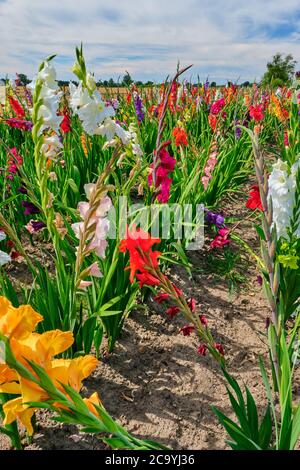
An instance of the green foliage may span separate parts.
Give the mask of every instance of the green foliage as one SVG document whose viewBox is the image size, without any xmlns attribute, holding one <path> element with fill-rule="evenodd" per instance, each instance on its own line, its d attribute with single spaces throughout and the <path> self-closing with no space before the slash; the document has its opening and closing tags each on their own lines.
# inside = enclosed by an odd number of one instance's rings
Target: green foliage
<svg viewBox="0 0 300 470">
<path fill-rule="evenodd" d="M 276 53 L 273 57 L 272 61 L 267 63 L 267 70 L 264 75 L 262 79 L 262 85 L 270 85 L 276 87 L 286 85 L 290 82 L 293 76 L 295 69 L 296 62 L 291 54 L 286 55 L 285 57 L 280 53 Z"/>
</svg>

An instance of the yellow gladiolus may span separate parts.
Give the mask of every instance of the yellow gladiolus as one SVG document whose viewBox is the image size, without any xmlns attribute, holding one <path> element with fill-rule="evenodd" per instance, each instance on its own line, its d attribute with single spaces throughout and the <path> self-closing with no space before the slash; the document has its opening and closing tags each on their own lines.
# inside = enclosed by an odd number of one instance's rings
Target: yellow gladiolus
<svg viewBox="0 0 300 470">
<path fill-rule="evenodd" d="M 80 357 L 73 359 L 67 360 L 61 359 L 57 359 L 52 361 L 52 369 L 48 372 L 50 377 L 51 377 L 57 387 L 60 389 L 59 382 L 69 385 L 77 391 L 81 390 L 82 381 L 86 378 L 93 372 L 96 367 L 98 363 L 97 359 L 94 356 L 89 355 Z"/>
<path fill-rule="evenodd" d="M 79 393 L 83 380 L 88 377 L 96 367 L 98 362 L 96 358 L 90 355 L 71 359 L 55 359 L 56 355 L 65 351 L 74 343 L 73 333 L 54 330 L 39 334 L 33 331 L 37 324 L 44 318 L 27 305 L 16 308 L 4 297 L 0 297 L 0 332 L 9 338 L 10 347 L 16 359 L 24 365 L 31 373 L 35 374 L 27 361 L 32 361 L 42 367 L 52 380 L 58 389 L 65 393 L 62 384 L 69 385 Z M 36 383 L 22 377 L 6 364 L 0 364 L 0 393 L 6 393 L 20 395 L 16 398 L 7 402 L 3 406 L 4 417 L 3 425 L 9 424 L 18 419 L 23 423 L 29 434 L 33 434 L 31 419 L 35 411 L 27 403 L 44 401 L 49 398 L 48 393 Z M 88 399 L 88 406 L 92 411 L 92 404 L 100 404 L 98 394 L 94 394 Z M 57 403 L 57 407 L 62 406 Z"/>
<path fill-rule="evenodd" d="M 88 398 L 84 398 L 83 400 L 89 409 L 91 413 L 92 413 L 98 417 L 98 414 L 96 409 L 94 405 L 102 406 L 102 403 L 99 397 L 97 392 L 95 392 Z"/>
<path fill-rule="evenodd" d="M 0 364 L 0 393 L 19 394 L 21 393 L 20 384 L 19 386 L 18 380 L 18 376 L 16 372 L 5 364 Z"/>
<path fill-rule="evenodd" d="M 28 305 L 24 305 L 17 308 L 13 307 L 11 303 L 4 297 L 0 296 L 0 332 L 4 335 L 10 338 L 16 338 L 20 339 L 24 338 L 30 334 L 35 328 L 38 323 L 42 321 L 43 317 L 32 309 L 32 307 Z"/>
<path fill-rule="evenodd" d="M 31 419 L 34 413 L 34 409 L 30 408 L 22 403 L 22 397 L 18 397 L 7 402 L 3 405 L 3 410 L 5 414 L 5 418 L 3 422 L 4 426 L 10 424 L 18 418 L 25 427 L 29 435 L 32 435 L 34 431 L 32 426 Z"/>
</svg>

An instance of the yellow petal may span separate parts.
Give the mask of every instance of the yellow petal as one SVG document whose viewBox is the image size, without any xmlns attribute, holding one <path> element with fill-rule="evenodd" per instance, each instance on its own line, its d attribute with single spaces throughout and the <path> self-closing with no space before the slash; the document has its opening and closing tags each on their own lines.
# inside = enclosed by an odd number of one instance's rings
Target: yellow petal
<svg viewBox="0 0 300 470">
<path fill-rule="evenodd" d="M 79 392 L 81 388 L 82 381 L 90 375 L 96 367 L 98 363 L 97 359 L 94 356 L 88 355 L 87 356 L 79 357 L 71 361 L 69 368 L 69 383 L 75 390 Z"/>
<path fill-rule="evenodd" d="M 0 393 L 4 393 L 19 394 L 21 393 L 20 386 L 18 382 L 18 378 L 17 374 L 14 370 L 9 368 L 6 364 L 0 364 Z"/>
<path fill-rule="evenodd" d="M 4 296 L 0 296 L 0 318 L 5 315 L 6 315 L 8 311 L 12 306 L 11 302 L 5 297 Z"/>
<path fill-rule="evenodd" d="M 18 339 L 24 338 L 30 334 L 34 329 L 39 322 L 42 321 L 43 317 L 32 309 L 32 307 L 28 305 L 21 306 L 17 308 L 11 306 L 8 308 L 5 307 L 5 301 L 2 305 L 2 312 L 6 312 L 0 316 L 0 332 L 6 336 L 11 337 Z"/>
<path fill-rule="evenodd" d="M 82 382 L 85 378 L 89 376 L 96 367 L 98 363 L 97 359 L 94 356 L 88 355 L 87 356 L 79 357 L 78 358 L 69 360 L 59 359 L 52 360 L 51 363 L 52 368 L 48 372 L 50 376 L 54 381 L 56 386 L 61 389 L 58 382 L 69 385 L 79 392 L 81 388 Z"/>
<path fill-rule="evenodd" d="M 103 407 L 102 403 L 99 397 L 97 392 L 95 392 L 88 398 L 84 398 L 83 400 L 89 409 L 94 415 L 98 416 L 97 410 L 96 409 L 94 405 L 97 405 Z"/>
<path fill-rule="evenodd" d="M 74 340 L 72 332 L 69 331 L 65 332 L 58 330 L 53 330 L 47 332 L 40 335 L 39 340 L 37 346 L 40 352 L 44 354 L 45 358 L 51 358 L 58 354 L 62 353 L 66 350 L 73 344 Z"/>
<path fill-rule="evenodd" d="M 33 382 L 28 380 L 21 377 L 20 378 L 20 384 L 23 401 L 25 403 L 33 401 L 37 402 L 38 401 L 45 401 L 48 397 L 47 392 Z"/>
<path fill-rule="evenodd" d="M 10 424 L 18 418 L 25 427 L 29 435 L 33 435 L 33 429 L 31 419 L 34 413 L 34 409 L 30 408 L 23 404 L 22 397 L 18 397 L 5 403 L 3 406 L 3 410 L 5 415 L 3 422 L 4 426 Z"/>
</svg>

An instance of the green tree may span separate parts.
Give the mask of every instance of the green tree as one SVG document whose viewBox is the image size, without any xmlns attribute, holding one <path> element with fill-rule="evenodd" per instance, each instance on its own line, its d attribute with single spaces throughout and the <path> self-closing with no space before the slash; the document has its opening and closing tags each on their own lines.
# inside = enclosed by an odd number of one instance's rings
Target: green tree
<svg viewBox="0 0 300 470">
<path fill-rule="evenodd" d="M 110 78 L 108 82 L 108 86 L 111 88 L 116 86 L 116 85 L 113 78 Z"/>
<path fill-rule="evenodd" d="M 267 63 L 267 70 L 264 75 L 262 79 L 262 85 L 271 85 L 275 87 L 277 86 L 284 85 L 290 83 L 294 73 L 295 69 L 296 62 L 291 54 L 286 55 L 285 57 L 280 53 L 276 53 L 273 57 L 272 61 Z"/>
<path fill-rule="evenodd" d="M 20 81 L 20 83 L 23 87 L 24 86 L 28 85 L 31 81 L 32 80 L 29 80 L 26 74 L 24 74 L 20 73 L 19 75 L 18 73 L 18 77 Z"/>
<path fill-rule="evenodd" d="M 123 78 L 122 82 L 123 86 L 129 87 L 133 82 L 133 81 L 129 73 L 127 71 Z"/>
</svg>

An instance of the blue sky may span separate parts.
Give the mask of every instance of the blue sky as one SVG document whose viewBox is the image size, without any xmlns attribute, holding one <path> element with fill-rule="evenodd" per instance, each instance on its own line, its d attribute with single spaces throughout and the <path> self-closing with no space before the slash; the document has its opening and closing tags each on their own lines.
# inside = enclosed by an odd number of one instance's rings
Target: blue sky
<svg viewBox="0 0 300 470">
<path fill-rule="evenodd" d="M 227 80 L 240 81 L 259 79 L 264 71 L 266 63 L 276 52 L 293 53 L 295 60 L 300 60 L 300 0 L 108 0 L 85 0 L 79 4 L 72 0 L 0 0 L 0 76 L 7 74 L 12 77 L 15 72 L 26 73 L 29 77 L 33 76 L 43 58 L 53 53 L 57 54 L 56 63 L 59 79 L 73 78 L 70 69 L 74 61 L 74 49 L 82 40 L 88 66 L 97 78 L 105 79 L 112 76 L 116 79 L 127 71 L 137 80 L 161 80 L 175 71 L 178 60 L 183 65 L 195 64 L 187 78 L 205 80 L 207 76 L 220 83 Z"/>
</svg>

